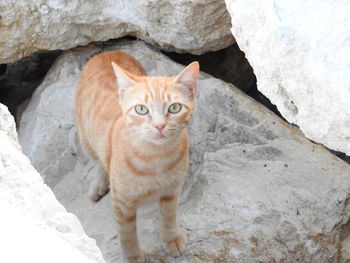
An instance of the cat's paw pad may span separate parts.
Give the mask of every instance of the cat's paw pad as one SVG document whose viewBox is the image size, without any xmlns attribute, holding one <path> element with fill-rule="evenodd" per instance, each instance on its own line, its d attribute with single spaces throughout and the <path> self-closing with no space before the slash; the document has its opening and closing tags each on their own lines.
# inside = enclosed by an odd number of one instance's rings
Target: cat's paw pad
<svg viewBox="0 0 350 263">
<path fill-rule="evenodd" d="M 93 201 L 97 201 L 105 195 L 109 190 L 109 184 L 108 180 L 103 179 L 99 178 L 95 178 L 91 183 L 89 189 L 89 196 Z"/>
<path fill-rule="evenodd" d="M 145 253 L 144 252 L 140 252 L 139 255 L 131 257 L 126 258 L 124 262 L 127 263 L 145 263 L 147 261 L 147 257 Z"/>
<path fill-rule="evenodd" d="M 176 257 L 182 254 L 184 250 L 186 245 L 187 239 L 186 235 L 183 233 L 179 234 L 178 234 L 174 240 L 168 241 L 165 244 L 165 252 L 174 257 Z"/>
</svg>

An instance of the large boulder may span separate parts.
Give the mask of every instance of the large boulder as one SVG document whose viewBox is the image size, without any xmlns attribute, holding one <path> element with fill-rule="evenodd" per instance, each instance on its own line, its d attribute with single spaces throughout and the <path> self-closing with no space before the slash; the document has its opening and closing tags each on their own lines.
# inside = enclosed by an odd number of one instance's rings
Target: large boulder
<svg viewBox="0 0 350 263">
<path fill-rule="evenodd" d="M 103 41 L 128 35 L 136 36 L 160 47 L 166 50 L 176 50 L 199 54 L 227 47 L 232 44 L 234 40 L 230 31 L 230 18 L 225 6 L 224 0 L 203 0 L 199 1 L 185 0 L 164 0 L 156 1 L 150 0 L 142 1 L 136 0 L 120 1 L 100 0 L 102 1 L 88 0 L 57 1 L 37 0 L 33 1 L 23 0 L 12 1 L 8 0 L 0 0 L 1 19 L 0 36 L 0 63 L 8 63 L 32 54 L 39 50 L 67 49 L 87 44 L 94 41 Z"/>
<path fill-rule="evenodd" d="M 190 127 L 191 140 L 190 171 L 181 200 L 179 220 L 189 235 L 189 243 L 184 254 L 178 260 L 167 256 L 162 252 L 158 228 L 157 208 L 151 205 L 140 211 L 139 232 L 141 244 L 150 255 L 151 262 L 236 262 L 240 263 L 261 262 L 339 262 L 341 258 L 349 259 L 347 251 L 350 210 L 350 166 L 321 147 L 309 141 L 299 132 L 232 86 L 202 73 L 199 84 L 196 113 Z M 91 46 L 87 48 L 66 52 L 58 59 L 33 97 L 22 118 L 20 125 L 20 140 L 26 153 L 66 208 L 78 216 L 88 234 L 96 239 L 107 262 L 120 262 L 119 241 L 108 195 L 97 203 L 90 202 L 87 194 L 89 182 L 96 171 L 95 164 L 82 155 L 76 135 L 73 117 L 74 95 L 81 69 L 89 58 L 103 49 Z M 184 68 L 140 42 L 122 42 L 102 50 L 122 50 L 136 57 L 150 75 L 175 75 Z"/>
<path fill-rule="evenodd" d="M 0 262 L 35 262 L 40 263 L 53 262 L 57 263 L 62 262 L 103 263 L 102 255 L 94 240 L 87 237 L 79 221 L 75 215 L 68 213 L 65 209 L 57 200 L 48 186 L 44 184 L 40 175 L 32 166 L 29 160 L 22 152 L 18 142 L 14 119 L 4 105 L 0 104 L 0 202 L 1 218 L 0 231 L 1 235 L 0 240 L 1 251 L 0 256 Z"/>
<path fill-rule="evenodd" d="M 350 35 L 350 1 L 343 1 L 327 0 L 323 1 L 313 0 L 306 1 L 302 0 L 284 0 L 280 1 L 268 0 L 226 0 L 227 7 L 232 17 L 232 32 L 239 46 L 245 53 L 256 74 L 258 89 L 264 94 L 276 105 L 283 116 L 291 123 L 297 124 L 307 137 L 325 145 L 330 148 L 350 155 L 350 65 L 350 47 L 349 43 Z"/>
</svg>

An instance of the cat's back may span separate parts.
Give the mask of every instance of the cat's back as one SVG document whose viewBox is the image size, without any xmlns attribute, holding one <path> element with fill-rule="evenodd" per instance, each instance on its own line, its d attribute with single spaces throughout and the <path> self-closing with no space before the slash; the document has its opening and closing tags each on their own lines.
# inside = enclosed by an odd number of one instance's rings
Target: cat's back
<svg viewBox="0 0 350 263">
<path fill-rule="evenodd" d="M 100 90 L 113 90 L 113 92 L 117 97 L 117 89 L 116 85 L 115 76 L 111 63 L 114 62 L 119 66 L 123 68 L 129 72 L 135 75 L 140 76 L 146 75 L 146 72 L 137 60 L 131 56 L 121 51 L 108 51 L 99 54 L 89 59 L 82 71 L 80 77 L 79 88 L 78 92 L 83 89 L 96 88 Z"/>
<path fill-rule="evenodd" d="M 115 75 L 111 63 L 114 62 L 129 72 L 139 76 L 147 75 L 145 71 L 136 59 L 121 51 L 107 51 L 99 54 L 91 58 L 84 67 L 81 73 L 75 100 L 75 119 L 79 136 L 84 147 L 90 156 L 101 155 L 96 152 L 105 151 L 101 148 L 107 147 L 108 143 L 107 139 L 113 125 L 122 114 L 118 94 L 118 88 Z"/>
<path fill-rule="evenodd" d="M 99 54 L 91 58 L 86 64 L 81 73 L 75 101 L 76 115 L 78 121 L 85 116 L 88 118 L 99 113 L 100 117 L 94 116 L 100 118 L 108 117 L 112 114 L 114 116 L 118 116 L 121 110 L 120 108 L 118 94 L 118 87 L 116 83 L 116 78 L 111 63 L 114 62 L 129 72 L 139 76 L 146 75 L 146 73 L 137 60 L 129 55 L 121 51 L 108 51 Z"/>
</svg>

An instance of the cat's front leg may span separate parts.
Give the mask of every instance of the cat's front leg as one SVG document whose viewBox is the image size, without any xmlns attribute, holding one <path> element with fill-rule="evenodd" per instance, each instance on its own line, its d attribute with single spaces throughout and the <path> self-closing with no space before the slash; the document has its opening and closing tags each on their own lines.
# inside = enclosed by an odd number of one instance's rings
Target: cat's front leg
<svg viewBox="0 0 350 263">
<path fill-rule="evenodd" d="M 128 206 L 128 201 L 120 199 L 112 193 L 112 204 L 117 223 L 120 240 L 121 247 L 124 257 L 126 263 L 142 263 L 146 262 L 146 258 L 144 254 L 139 245 L 137 234 L 137 227 L 136 223 L 137 215 L 137 208 L 135 207 Z"/>
<path fill-rule="evenodd" d="M 161 233 L 164 243 L 164 247 L 166 252 L 172 256 L 176 257 L 180 255 L 184 251 L 187 240 L 186 234 L 181 231 L 178 225 L 177 219 L 178 199 L 178 193 L 173 193 L 175 194 L 162 195 L 159 201 L 160 203 L 161 229 Z"/>
</svg>

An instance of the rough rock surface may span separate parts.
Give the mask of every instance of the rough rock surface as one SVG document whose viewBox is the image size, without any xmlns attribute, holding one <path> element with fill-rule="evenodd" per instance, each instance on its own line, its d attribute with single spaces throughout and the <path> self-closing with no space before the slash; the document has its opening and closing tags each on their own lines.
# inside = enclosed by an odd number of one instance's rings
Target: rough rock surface
<svg viewBox="0 0 350 263">
<path fill-rule="evenodd" d="M 40 50 L 68 49 L 73 47 L 85 45 L 94 41 L 103 41 L 128 35 L 135 36 L 157 45 L 166 50 L 176 50 L 199 54 L 209 51 L 224 48 L 232 44 L 234 40 L 230 31 L 230 18 L 223 0 L 203 0 L 199 1 L 185 0 L 163 0 L 157 1 L 151 0 L 141 1 L 137 0 L 119 1 L 103 0 L 99 1 L 87 0 L 60 1 L 56 0 L 37 0 L 33 1 L 23 0 L 12 1 L 8 0 L 0 0 L 1 19 L 0 36 L 0 63 L 9 63 Z"/>
<path fill-rule="evenodd" d="M 321 143 L 332 149 L 350 154 L 350 68 L 349 64 L 350 58 L 350 1 L 343 1 L 327 0 L 323 1 L 313 0 L 306 1 L 300 0 L 291 1 L 257 0 L 226 0 L 227 7 L 232 17 L 232 32 L 236 39 L 239 46 L 245 53 L 256 74 L 258 89 L 276 105 L 281 113 L 289 122 L 297 124 L 308 138 Z"/>
<path fill-rule="evenodd" d="M 189 242 L 184 255 L 176 259 L 166 256 L 161 248 L 158 226 L 157 208 L 151 205 L 147 206 L 140 212 L 139 231 L 142 246 L 150 253 L 150 262 L 236 262 L 240 263 L 261 262 L 338 262 L 347 255 L 346 247 L 350 209 L 349 204 L 350 166 L 332 155 L 328 151 L 304 138 L 299 132 L 253 101 L 234 87 L 202 73 L 197 96 L 197 110 L 191 125 L 191 163 L 190 172 L 182 198 L 180 210 L 180 222 L 189 235 Z M 78 145 L 73 122 L 73 99 L 80 71 L 87 59 L 101 50 L 93 47 L 66 52 L 57 60 L 39 89 L 35 93 L 32 100 L 23 115 L 20 127 L 20 138 L 23 148 L 62 203 L 79 217 L 87 233 L 96 239 L 107 262 L 120 262 L 119 242 L 115 223 L 111 211 L 109 194 L 97 203 L 90 202 L 87 192 L 89 182 L 96 171 L 94 164 L 82 155 Z M 105 49 L 121 49 L 136 57 L 150 75 L 174 75 L 184 68 L 139 42 L 124 42 Z"/>
<path fill-rule="evenodd" d="M 43 183 L 39 173 L 33 168 L 28 159 L 22 152 L 18 142 L 14 119 L 4 105 L 0 104 L 0 202 L 1 218 L 0 231 L 1 235 L 0 240 L 1 251 L 0 256 L 0 262 L 36 262 L 40 263 L 53 262 L 76 262 L 89 263 L 104 262 L 101 252 L 97 246 L 95 241 L 87 237 L 79 221 L 75 215 L 66 212 L 65 208 L 58 202 L 49 187 Z"/>
</svg>

